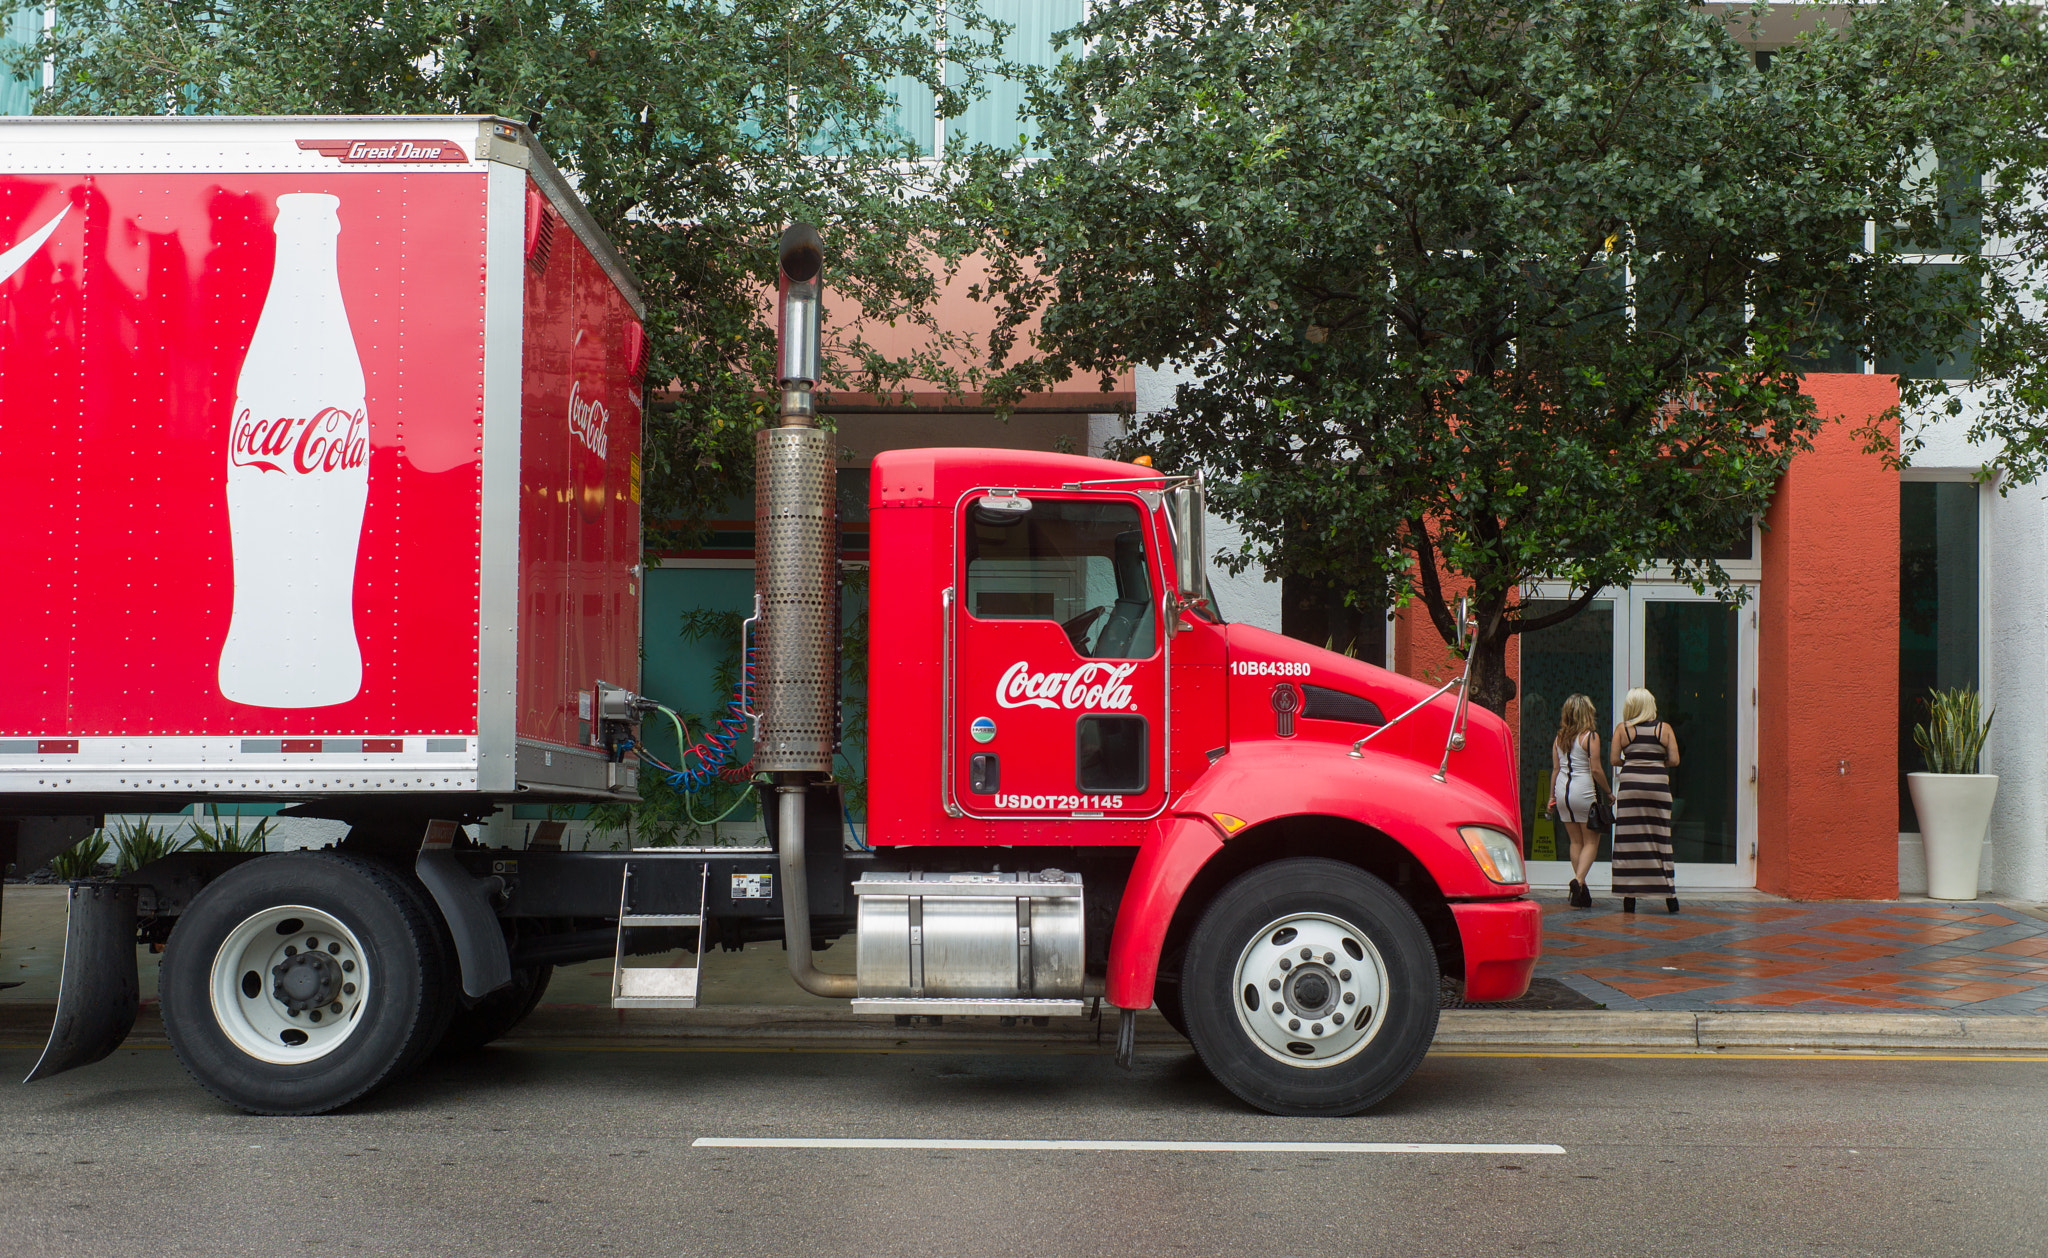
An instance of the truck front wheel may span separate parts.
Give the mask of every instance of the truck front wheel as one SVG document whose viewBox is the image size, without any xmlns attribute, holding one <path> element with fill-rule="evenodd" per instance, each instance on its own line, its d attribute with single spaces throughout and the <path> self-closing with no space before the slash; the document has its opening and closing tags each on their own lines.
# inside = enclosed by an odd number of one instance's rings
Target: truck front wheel
<svg viewBox="0 0 2048 1258">
<path fill-rule="evenodd" d="M 180 919 L 164 949 L 159 988 L 166 1032 L 180 1061 L 199 1083 L 222 1100 L 255 1114 L 324 1113 L 364 1096 L 413 1066 L 440 1037 L 448 1015 L 448 963 L 424 899 L 392 872 L 369 861 L 327 853 L 288 853 L 242 863 L 207 886 Z"/>
<path fill-rule="evenodd" d="M 1367 1109 L 1395 1090 L 1421 1062 L 1434 1037 L 1437 1021 L 1437 966 L 1431 942 L 1414 910 L 1384 882 L 1353 866 L 1326 859 L 1290 859 L 1254 868 L 1225 887 L 1203 914 L 1189 941 L 1180 991 L 1189 1037 L 1210 1072 L 1239 1098 L 1267 1112 L 1285 1115 L 1348 1115 Z"/>
</svg>

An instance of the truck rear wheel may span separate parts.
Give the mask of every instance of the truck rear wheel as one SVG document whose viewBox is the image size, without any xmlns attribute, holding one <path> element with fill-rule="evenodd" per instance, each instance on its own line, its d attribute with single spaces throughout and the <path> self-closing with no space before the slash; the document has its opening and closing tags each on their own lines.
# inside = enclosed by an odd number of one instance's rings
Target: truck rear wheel
<svg viewBox="0 0 2048 1258">
<path fill-rule="evenodd" d="M 446 1023 L 451 969 L 425 898 L 394 873 L 370 861 L 328 853 L 288 853 L 242 863 L 206 887 L 179 920 L 165 947 L 159 990 L 166 1032 L 181 1063 L 202 1086 L 224 1101 L 255 1114 L 310 1114 L 330 1111 L 366 1095 L 411 1068 L 437 1042 Z"/>
<path fill-rule="evenodd" d="M 508 1033 L 533 1011 L 544 995 L 554 968 L 549 965 L 514 967 L 510 985 L 487 995 L 472 1007 L 455 1009 L 436 1052 L 438 1058 L 454 1057 L 473 1053 Z"/>
<path fill-rule="evenodd" d="M 1203 914 L 1188 944 L 1180 994 L 1190 1039 L 1210 1073 L 1241 1099 L 1272 1114 L 1311 1116 L 1355 1114 L 1379 1102 L 1407 1079 L 1428 1051 L 1437 1025 L 1437 967 L 1433 948 L 1414 910 L 1382 881 L 1353 866 L 1326 859 L 1291 859 L 1254 868 L 1225 887 Z"/>
</svg>

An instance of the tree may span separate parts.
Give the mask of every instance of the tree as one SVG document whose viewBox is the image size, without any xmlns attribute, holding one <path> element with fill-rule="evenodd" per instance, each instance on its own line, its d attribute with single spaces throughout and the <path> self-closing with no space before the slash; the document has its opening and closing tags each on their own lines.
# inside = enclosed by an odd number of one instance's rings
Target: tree
<svg viewBox="0 0 2048 1258">
<path fill-rule="evenodd" d="M 752 433 L 772 406 L 773 313 L 762 295 L 774 286 L 776 235 L 793 218 L 825 224 L 831 290 L 842 302 L 829 362 L 834 384 L 883 391 L 912 376 L 945 381 L 944 336 L 929 315 L 944 258 L 959 254 L 958 238 L 918 142 L 899 128 L 891 90 L 928 93 L 946 117 L 963 110 L 993 49 L 993 28 L 956 0 L 945 25 L 931 0 L 207 0 L 59 0 L 51 33 L 15 58 L 15 71 L 37 82 L 48 57 L 55 81 L 35 102 L 38 113 L 497 113 L 530 123 L 639 275 L 648 307 L 652 383 L 672 386 L 650 411 L 643 459 L 648 522 L 699 519 L 752 479 Z M 929 352 L 890 360 L 852 330 L 854 312 L 872 321 L 908 320 L 932 330 Z M 936 37 L 945 31 L 953 85 L 941 82 Z"/>
<path fill-rule="evenodd" d="M 1900 176 L 1927 144 L 1963 151 L 1971 102 L 2010 105 L 2022 74 L 1999 72 L 2000 57 L 2033 55 L 2026 22 L 1997 6 L 1904 0 L 1816 28 L 1766 69 L 1742 40 L 1745 21 L 1680 0 L 1126 0 L 1096 5 L 1070 56 L 1031 95 L 1043 150 L 1021 166 L 987 152 L 966 205 L 1005 250 L 989 289 L 1015 335 L 1033 311 L 1043 322 L 1020 360 L 1000 338 L 991 356 L 1011 394 L 1080 372 L 1108 375 L 1132 364 L 1176 364 L 1188 374 L 1171 409 L 1136 419 L 1123 448 L 1211 478 L 1213 503 L 1245 526 L 1247 547 L 1227 561 L 1339 580 L 1367 607 L 1413 596 L 1450 641 L 1455 581 L 1474 598 L 1473 699 L 1501 712 L 1512 695 L 1504 653 L 1511 636 L 1556 623 L 1659 560 L 1699 588 L 1732 589 L 1711 558 L 1762 514 L 1781 471 L 1827 419 L 1801 389 L 1801 373 L 1833 357 L 1960 342 L 1973 300 L 1958 280 L 1916 272 L 1896 232 L 1865 249 L 1866 219 L 1933 221 L 1939 191 Z M 1524 616 L 1516 592 L 1537 578 L 1571 584 L 1564 610 Z"/>
</svg>

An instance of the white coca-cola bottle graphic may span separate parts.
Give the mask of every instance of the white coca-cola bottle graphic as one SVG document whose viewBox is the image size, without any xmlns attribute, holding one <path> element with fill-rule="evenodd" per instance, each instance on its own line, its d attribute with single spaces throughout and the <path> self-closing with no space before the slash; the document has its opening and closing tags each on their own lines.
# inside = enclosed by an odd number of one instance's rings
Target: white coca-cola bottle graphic
<svg viewBox="0 0 2048 1258">
<path fill-rule="evenodd" d="M 229 428 L 227 490 L 234 577 L 233 613 L 219 662 L 220 692 L 235 703 L 281 708 L 319 707 L 348 701 L 360 691 L 363 667 L 353 614 L 355 571 L 368 493 L 368 430 L 364 373 L 341 297 L 337 263 L 338 196 L 301 193 L 277 197 L 276 252 L 272 281 L 240 374 Z"/>
</svg>

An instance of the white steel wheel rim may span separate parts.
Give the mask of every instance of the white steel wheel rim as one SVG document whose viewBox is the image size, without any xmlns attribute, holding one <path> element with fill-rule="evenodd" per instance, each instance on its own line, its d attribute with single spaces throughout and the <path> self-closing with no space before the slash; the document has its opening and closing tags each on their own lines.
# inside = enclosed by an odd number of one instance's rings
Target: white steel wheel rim
<svg viewBox="0 0 2048 1258">
<path fill-rule="evenodd" d="M 352 931 L 332 915 L 309 906 L 287 905 L 264 909 L 246 919 L 228 935 L 214 957 L 209 984 L 214 1018 L 225 1035 L 242 1053 L 272 1064 L 297 1065 L 326 1057 L 355 1032 L 372 984 L 366 953 Z"/>
<path fill-rule="evenodd" d="M 1385 1020 L 1389 980 L 1385 964 L 1366 933 L 1344 920 L 1317 912 L 1282 916 L 1265 925 L 1243 948 L 1234 971 L 1232 1003 L 1240 1025 L 1265 1054 L 1294 1067 L 1317 1068 L 1339 1064 L 1353 1057 L 1375 1038 Z"/>
</svg>

